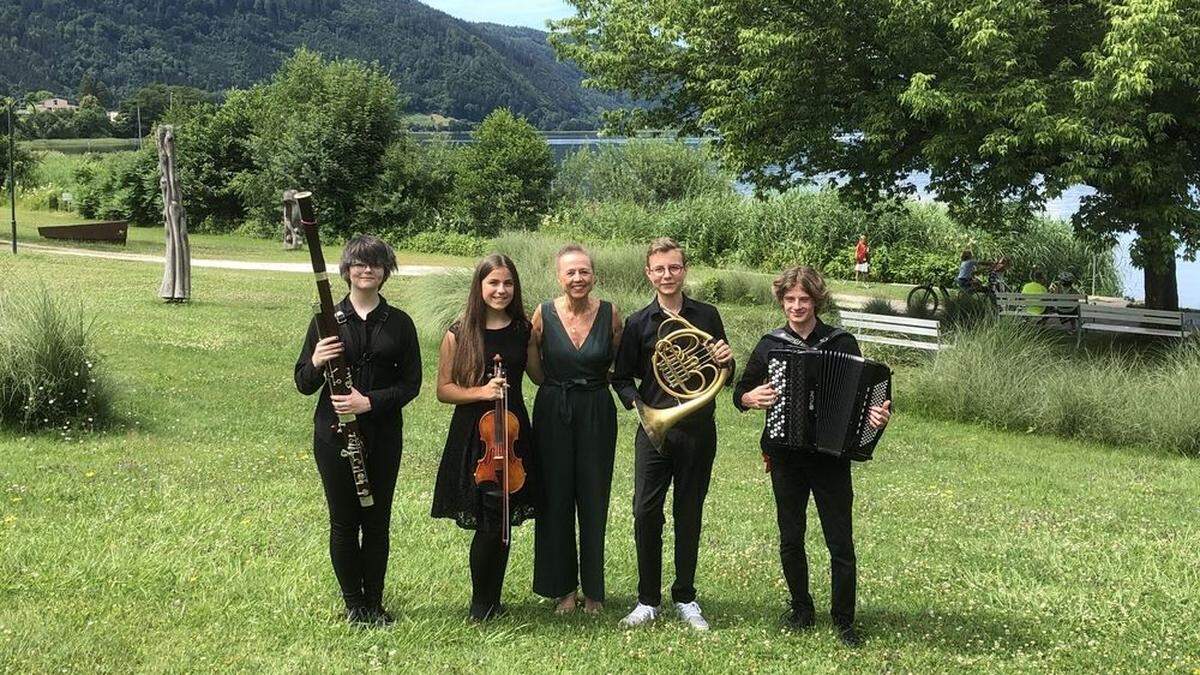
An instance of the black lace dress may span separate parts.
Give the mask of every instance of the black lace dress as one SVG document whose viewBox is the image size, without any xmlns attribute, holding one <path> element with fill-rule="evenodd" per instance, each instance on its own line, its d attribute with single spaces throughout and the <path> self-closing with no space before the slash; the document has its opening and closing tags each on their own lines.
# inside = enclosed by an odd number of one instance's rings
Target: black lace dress
<svg viewBox="0 0 1200 675">
<path fill-rule="evenodd" d="M 474 482 L 474 470 L 484 448 L 478 430 L 478 422 L 484 413 L 493 409 L 493 401 L 455 405 L 435 484 L 431 516 L 454 519 L 463 529 L 499 530 L 501 524 L 499 516 L 500 502 L 498 496 L 485 494 Z M 528 342 L 531 333 L 529 324 L 520 324 L 514 321 L 504 328 L 484 331 L 484 353 L 487 375 L 478 384 L 485 384 L 490 378 L 493 356 L 499 353 L 507 372 L 509 387 L 509 408 L 519 419 L 520 431 L 514 445 L 515 454 L 521 459 L 526 473 L 526 482 L 521 490 L 510 495 L 510 521 L 515 526 L 534 516 L 538 483 L 532 449 L 532 431 L 522 392 Z M 457 335 L 456 323 L 449 331 Z"/>
</svg>

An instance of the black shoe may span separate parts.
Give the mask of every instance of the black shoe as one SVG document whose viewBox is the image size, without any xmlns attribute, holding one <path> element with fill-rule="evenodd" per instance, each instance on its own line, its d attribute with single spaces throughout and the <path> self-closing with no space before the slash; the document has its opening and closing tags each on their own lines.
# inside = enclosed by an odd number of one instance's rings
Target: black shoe
<svg viewBox="0 0 1200 675">
<path fill-rule="evenodd" d="M 486 606 L 471 605 L 469 612 L 470 621 L 478 623 L 498 618 L 507 613 L 507 608 L 499 603 Z"/>
<path fill-rule="evenodd" d="M 345 613 L 347 622 L 353 625 L 365 625 L 373 623 L 373 618 L 367 607 L 363 606 L 351 606 L 346 608 Z"/>
<path fill-rule="evenodd" d="M 379 626 L 388 626 L 394 623 L 394 618 L 380 605 L 376 605 L 366 609 L 372 624 Z"/>
<path fill-rule="evenodd" d="M 792 630 L 804 630 L 812 627 L 815 623 L 815 617 L 812 610 L 797 609 L 793 608 L 784 613 L 781 620 L 785 628 Z"/>
<path fill-rule="evenodd" d="M 838 638 L 846 647 L 857 648 L 863 644 L 863 640 L 853 626 L 848 624 L 837 626 Z"/>
</svg>

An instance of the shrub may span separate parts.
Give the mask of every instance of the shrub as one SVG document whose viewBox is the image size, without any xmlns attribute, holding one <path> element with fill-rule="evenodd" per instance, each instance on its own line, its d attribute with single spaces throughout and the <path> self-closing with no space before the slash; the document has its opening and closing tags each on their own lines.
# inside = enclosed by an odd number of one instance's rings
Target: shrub
<svg viewBox="0 0 1200 675">
<path fill-rule="evenodd" d="M 39 157 L 17 144 L 14 148 L 11 161 L 9 155 L 9 144 L 5 138 L 0 144 L 0 190 L 7 201 L 10 161 L 13 165 L 17 191 L 38 184 L 38 173 Z"/>
<path fill-rule="evenodd" d="M 660 204 L 705 195 L 732 195 L 732 177 L 721 169 L 719 164 L 704 147 L 696 149 L 682 142 L 646 139 L 632 139 L 625 143 L 583 148 L 568 156 L 563 162 L 554 183 L 555 196 L 572 201 L 605 201 L 624 202 L 642 205 Z"/>
<path fill-rule="evenodd" d="M 158 161 L 154 147 L 148 146 L 139 151 L 109 153 L 101 155 L 90 155 L 75 168 L 74 179 L 76 184 L 75 207 L 83 217 L 111 220 L 126 220 L 137 226 L 152 226 L 161 223 L 162 204 L 158 175 Z"/>
<path fill-rule="evenodd" d="M 404 134 L 389 146 L 382 161 L 382 170 L 374 186 L 363 195 L 357 215 L 360 225 L 366 230 L 378 233 L 388 233 L 392 238 L 400 240 L 429 231 L 470 231 L 466 210 L 453 189 L 461 172 L 461 153 L 447 142 L 437 141 L 423 144 Z"/>
<path fill-rule="evenodd" d="M 165 112 L 162 122 L 175 125 L 176 172 L 180 187 L 183 206 L 188 218 L 189 228 L 199 232 L 228 232 L 234 230 L 244 221 L 247 212 L 242 197 L 236 189 L 239 175 L 255 170 L 249 146 L 252 125 L 250 104 L 246 92 L 233 91 L 223 106 L 217 107 L 204 101 L 193 105 L 175 105 Z M 277 216 L 272 233 L 279 229 Z M 275 201 L 278 210 L 282 190 Z"/>
<path fill-rule="evenodd" d="M 738 196 L 704 195 L 656 205 L 621 203 L 563 202 L 543 225 L 543 230 L 583 241 L 611 240 L 642 244 L 657 236 L 672 236 L 685 245 L 694 261 L 719 266 L 731 264 L 771 272 L 796 264 L 810 264 L 833 278 L 852 278 L 854 244 L 859 233 L 867 232 L 872 248 L 872 278 L 883 282 L 934 283 L 950 284 L 957 272 L 962 248 L 971 247 L 981 259 L 994 259 L 1002 255 L 1011 258 L 1010 280 L 1025 280 L 1034 267 L 1057 271 L 1070 270 L 1079 278 L 1088 278 L 1095 264 L 1098 278 L 1097 292 L 1111 294 L 1120 289 L 1111 254 L 1094 255 L 1079 241 L 1065 222 L 1045 219 L 1033 220 L 1002 236 L 960 226 L 939 205 L 911 202 L 897 208 L 872 212 L 847 206 L 831 191 L 794 190 L 758 200 Z"/>
<path fill-rule="evenodd" d="M 58 429 L 63 435 L 100 428 L 111 420 L 113 414 L 110 388 L 100 368 L 93 340 L 95 327 L 94 318 L 85 316 L 81 305 L 69 307 L 57 301 L 43 288 L 22 299 L 10 296 L 0 297 L 0 340 L 6 347 L 0 351 L 0 425 L 21 430 Z"/>
<path fill-rule="evenodd" d="M 420 233 L 404 239 L 394 240 L 389 237 L 385 237 L 395 248 L 400 249 L 426 253 L 437 253 L 451 255 L 471 257 L 482 256 L 487 249 L 488 244 L 486 240 L 455 232 L 437 231 L 429 231 Z"/>
<path fill-rule="evenodd" d="M 862 306 L 861 311 L 865 313 L 894 316 L 899 314 L 889 299 L 882 297 L 872 297 Z"/>
</svg>

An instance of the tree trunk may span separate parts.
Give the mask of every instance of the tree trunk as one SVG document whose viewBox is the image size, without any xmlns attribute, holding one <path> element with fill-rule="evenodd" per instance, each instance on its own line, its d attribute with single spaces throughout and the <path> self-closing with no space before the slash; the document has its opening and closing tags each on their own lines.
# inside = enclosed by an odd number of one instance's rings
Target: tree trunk
<svg viewBox="0 0 1200 675">
<path fill-rule="evenodd" d="M 159 157 L 160 181 L 164 207 L 163 211 L 166 236 L 165 265 L 163 280 L 158 295 L 168 302 L 184 302 L 190 298 L 190 248 L 187 231 L 186 216 L 182 206 L 175 168 L 175 152 L 173 126 L 161 125 L 156 130 L 156 143 Z"/>
<path fill-rule="evenodd" d="M 1174 251 L 1169 251 L 1164 255 L 1160 254 L 1162 261 L 1159 265 L 1147 264 L 1144 270 L 1145 303 L 1148 309 L 1179 310 L 1178 284 L 1176 273 L 1176 260 Z"/>
</svg>

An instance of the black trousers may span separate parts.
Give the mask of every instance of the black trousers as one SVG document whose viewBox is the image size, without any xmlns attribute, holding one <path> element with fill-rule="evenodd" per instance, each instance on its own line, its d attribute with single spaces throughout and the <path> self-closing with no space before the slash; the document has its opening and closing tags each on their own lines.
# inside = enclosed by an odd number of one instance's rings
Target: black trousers
<svg viewBox="0 0 1200 675">
<path fill-rule="evenodd" d="M 711 418 L 668 430 L 662 454 L 655 449 L 639 425 L 635 441 L 635 485 L 633 501 L 634 529 L 639 574 L 638 593 L 639 603 L 657 607 L 661 603 L 663 511 L 668 488 L 675 483 L 672 507 L 675 532 L 675 580 L 671 588 L 672 600 L 686 604 L 696 599 L 695 579 L 704 502 L 709 487 L 716 450 L 716 425 Z"/>
<path fill-rule="evenodd" d="M 389 532 L 393 498 L 400 462 L 400 447 L 384 447 L 367 453 L 366 466 L 374 501 L 373 507 L 360 506 L 348 460 L 331 447 L 320 447 L 313 452 L 322 481 L 329 512 L 329 550 L 334 571 L 347 607 L 381 603 L 390 546 Z"/>
<path fill-rule="evenodd" d="M 853 496 L 850 461 L 821 453 L 800 451 L 786 454 L 776 453 L 772 458 L 771 480 L 777 508 L 777 518 L 780 534 L 780 555 L 785 578 L 791 594 L 791 602 L 794 609 L 812 612 L 815 607 L 808 589 L 808 567 L 805 549 L 806 514 L 810 492 L 815 501 L 825 541 L 831 556 L 831 615 L 837 625 L 848 625 L 854 621 L 856 590 L 856 558 L 852 534 L 852 512 Z"/>
</svg>

